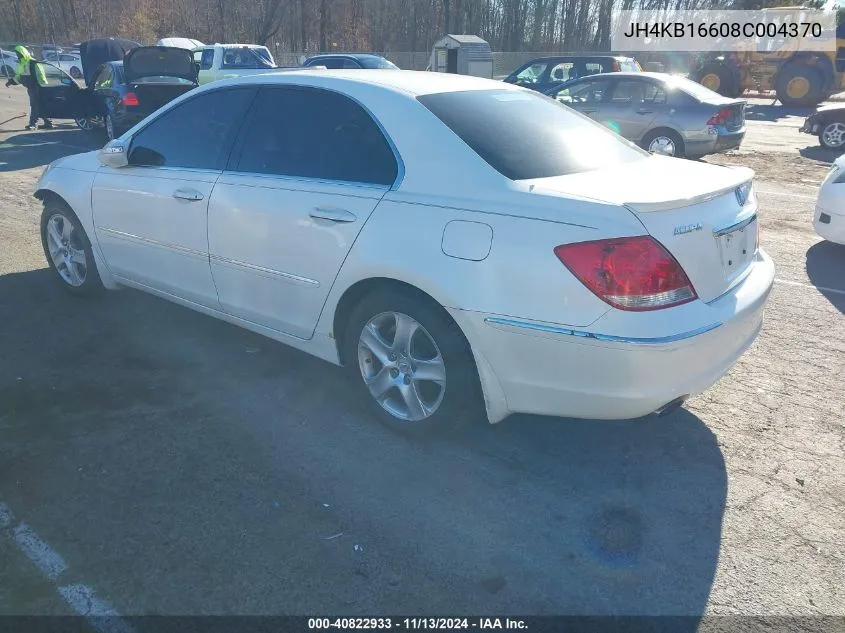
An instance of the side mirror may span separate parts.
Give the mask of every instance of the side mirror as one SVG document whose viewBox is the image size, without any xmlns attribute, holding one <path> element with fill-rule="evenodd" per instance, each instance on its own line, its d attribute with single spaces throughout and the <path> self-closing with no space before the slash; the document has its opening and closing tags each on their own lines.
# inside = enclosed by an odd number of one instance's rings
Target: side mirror
<svg viewBox="0 0 845 633">
<path fill-rule="evenodd" d="M 111 141 L 99 151 L 98 158 L 102 165 L 114 168 L 120 168 L 128 165 L 128 144 L 118 139 Z"/>
</svg>

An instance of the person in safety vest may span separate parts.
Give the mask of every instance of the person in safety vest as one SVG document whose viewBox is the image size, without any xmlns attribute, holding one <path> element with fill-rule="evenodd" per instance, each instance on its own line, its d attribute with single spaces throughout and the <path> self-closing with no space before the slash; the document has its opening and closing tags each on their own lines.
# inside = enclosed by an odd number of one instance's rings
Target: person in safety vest
<svg viewBox="0 0 845 633">
<path fill-rule="evenodd" d="M 42 118 L 44 122 L 40 129 L 49 129 L 53 127 L 51 121 L 47 118 L 39 115 L 39 89 L 48 83 L 43 69 L 24 46 L 18 45 L 13 49 L 18 59 L 15 75 L 7 81 L 6 87 L 17 84 L 25 86 L 28 93 L 30 109 L 29 122 L 25 129 L 30 130 L 35 129 L 38 118 Z"/>
</svg>

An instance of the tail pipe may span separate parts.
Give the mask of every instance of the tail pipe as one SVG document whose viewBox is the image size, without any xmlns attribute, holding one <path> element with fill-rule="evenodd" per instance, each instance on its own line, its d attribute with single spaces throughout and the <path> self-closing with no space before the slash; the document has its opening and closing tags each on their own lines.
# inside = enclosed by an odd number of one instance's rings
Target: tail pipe
<svg viewBox="0 0 845 633">
<path fill-rule="evenodd" d="M 662 417 L 666 416 L 670 414 L 682 406 L 688 396 L 685 395 L 677 398 L 664 405 L 656 410 L 655 413 L 658 417 Z"/>
</svg>

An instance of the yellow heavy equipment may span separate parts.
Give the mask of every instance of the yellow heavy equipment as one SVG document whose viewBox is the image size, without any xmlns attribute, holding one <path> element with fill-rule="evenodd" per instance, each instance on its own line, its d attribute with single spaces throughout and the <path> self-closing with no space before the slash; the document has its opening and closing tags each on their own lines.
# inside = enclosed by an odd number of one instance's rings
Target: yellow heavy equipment
<svg viewBox="0 0 845 633">
<path fill-rule="evenodd" d="M 801 39 L 767 39 L 768 50 L 764 51 L 739 48 L 717 56 L 708 56 L 699 60 L 691 75 L 699 83 L 725 96 L 736 97 L 748 90 L 763 92 L 774 91 L 779 101 L 786 106 L 813 107 L 833 94 L 845 90 L 845 25 L 837 26 L 835 50 L 820 51 L 814 50 L 801 50 Z M 779 7 L 762 10 L 774 14 L 773 19 L 777 20 L 777 14 L 801 11 L 804 7 Z"/>
</svg>

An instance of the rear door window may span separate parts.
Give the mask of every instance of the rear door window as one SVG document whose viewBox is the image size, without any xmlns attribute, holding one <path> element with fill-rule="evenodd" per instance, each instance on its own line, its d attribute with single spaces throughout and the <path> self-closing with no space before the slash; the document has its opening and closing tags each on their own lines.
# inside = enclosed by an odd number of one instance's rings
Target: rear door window
<svg viewBox="0 0 845 633">
<path fill-rule="evenodd" d="M 105 89 L 111 87 L 113 84 L 113 74 L 110 66 L 101 66 L 93 81 L 94 89 Z"/>
<path fill-rule="evenodd" d="M 368 113 L 354 101 L 338 93 L 316 89 L 279 87 L 262 89 L 256 99 L 242 143 L 242 150 L 234 171 L 336 181 L 390 185 L 395 182 L 398 171 L 396 159 L 384 135 Z"/>
<path fill-rule="evenodd" d="M 645 159 L 648 154 L 580 114 L 542 95 L 509 90 L 482 90 L 419 95 L 418 100 L 434 114 L 490 166 L 509 179 L 518 180 L 557 176 L 591 170 L 611 165 Z"/>
<path fill-rule="evenodd" d="M 255 92 L 253 88 L 238 88 L 207 92 L 183 102 L 160 115 L 133 137 L 130 153 L 130 163 L 137 165 L 200 169 L 223 169 L 231 144 Z"/>
</svg>

